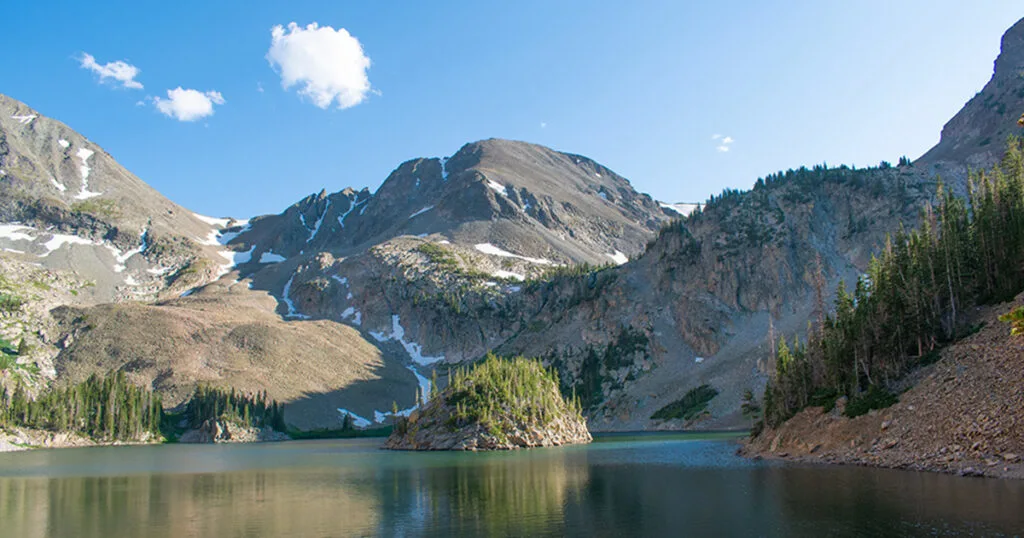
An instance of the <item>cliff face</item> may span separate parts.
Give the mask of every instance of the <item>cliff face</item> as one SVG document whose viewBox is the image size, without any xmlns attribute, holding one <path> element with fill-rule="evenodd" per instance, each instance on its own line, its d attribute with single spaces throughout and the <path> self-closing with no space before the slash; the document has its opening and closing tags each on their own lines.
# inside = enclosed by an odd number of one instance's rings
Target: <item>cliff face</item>
<svg viewBox="0 0 1024 538">
<path fill-rule="evenodd" d="M 916 163 L 933 175 L 938 174 L 961 192 L 965 192 L 968 169 L 975 170 L 990 168 L 1000 159 L 1008 136 L 1019 132 L 1016 121 L 1024 110 L 1024 19 L 1007 30 L 1001 41 L 1001 51 L 995 62 L 993 75 L 989 82 L 951 119 L 943 127 L 939 143 L 919 159 Z"/>
</svg>

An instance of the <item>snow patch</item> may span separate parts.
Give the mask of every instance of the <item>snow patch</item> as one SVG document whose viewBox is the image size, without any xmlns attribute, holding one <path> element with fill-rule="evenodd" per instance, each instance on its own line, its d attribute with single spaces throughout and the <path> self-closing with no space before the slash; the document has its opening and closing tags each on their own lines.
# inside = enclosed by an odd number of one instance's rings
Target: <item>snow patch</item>
<svg viewBox="0 0 1024 538">
<path fill-rule="evenodd" d="M 352 316 L 352 323 L 357 326 L 361 326 L 361 312 L 350 306 L 344 310 L 341 314 L 341 319 L 346 320 Z M 377 341 L 385 341 L 379 339 Z"/>
<path fill-rule="evenodd" d="M 51 175 L 50 179 L 51 183 L 63 194 L 66 190 L 66 186 L 59 182 L 54 178 Z"/>
<path fill-rule="evenodd" d="M 227 227 L 231 219 L 227 218 L 217 218 L 201 215 L 197 213 L 193 213 L 193 216 L 202 221 L 212 226 L 218 226 L 222 228 Z"/>
<path fill-rule="evenodd" d="M 33 230 L 33 228 L 26 226 L 15 224 L 0 224 L 0 238 L 8 239 L 14 241 L 24 240 L 31 241 L 35 238 L 27 234 L 21 232 L 21 230 Z"/>
<path fill-rule="evenodd" d="M 84 148 L 79 148 L 75 155 L 82 161 L 82 163 L 79 168 L 82 180 L 81 187 L 81 191 L 74 198 L 82 200 L 101 195 L 103 193 L 97 192 L 88 191 L 88 180 L 91 170 L 90 166 L 88 164 L 88 159 L 94 155 L 94 151 Z"/>
<path fill-rule="evenodd" d="M 108 243 L 104 245 L 108 250 L 110 250 L 116 260 L 113 268 L 114 272 L 119 273 L 124 271 L 126 267 L 124 264 L 128 259 L 136 254 L 141 254 L 147 249 L 147 239 L 148 229 L 144 229 L 140 235 L 140 245 L 136 248 L 123 253 L 118 248 L 113 245 Z"/>
<path fill-rule="evenodd" d="M 70 143 L 68 141 L 63 139 L 59 139 L 58 142 L 61 147 L 65 149 L 66 149 L 70 147 Z"/>
<path fill-rule="evenodd" d="M 139 282 L 134 279 L 131 275 L 127 275 L 125 278 L 125 284 L 132 286 L 138 286 Z"/>
<path fill-rule="evenodd" d="M 325 208 L 323 213 L 316 221 L 309 237 L 306 243 L 310 243 L 316 236 L 330 208 L 331 200 L 327 198 Z M 304 218 L 303 223 L 305 224 Z"/>
<path fill-rule="evenodd" d="M 428 211 L 432 210 L 434 207 L 432 204 L 431 206 L 427 206 L 414 213 L 408 218 L 411 219 L 419 215 Z"/>
<path fill-rule="evenodd" d="M 286 283 L 282 293 L 282 299 L 285 303 L 288 309 L 285 317 L 304 319 L 309 319 L 309 316 L 298 312 L 289 296 L 291 287 L 295 276 L 294 273 Z"/>
<path fill-rule="evenodd" d="M 344 222 L 345 218 L 356 208 L 354 207 L 365 204 L 366 200 L 364 200 L 359 202 L 355 203 L 350 202 L 350 206 L 348 210 L 337 218 L 340 226 L 343 228 L 345 227 Z M 362 214 L 362 212 L 359 213 Z"/>
<path fill-rule="evenodd" d="M 269 251 L 262 253 L 260 258 L 259 263 L 263 264 L 270 263 L 277 263 L 285 261 L 287 259 L 283 256 Z"/>
<path fill-rule="evenodd" d="M 420 392 L 420 402 L 424 404 L 428 403 L 431 391 L 432 384 L 431 380 L 424 376 L 413 366 L 410 365 L 406 367 L 414 374 L 419 384 Z"/>
<path fill-rule="evenodd" d="M 40 257 L 44 257 L 66 244 L 97 245 L 92 241 L 75 235 L 61 234 L 52 234 L 52 238 L 42 245 L 47 249 L 47 253 L 40 256 Z"/>
<path fill-rule="evenodd" d="M 496 277 L 501 278 L 510 278 L 515 279 L 519 281 L 525 281 L 525 276 L 521 274 L 503 270 L 499 270 L 492 273 L 491 274 Z"/>
<path fill-rule="evenodd" d="M 443 157 L 439 159 L 441 168 L 441 172 L 442 180 L 446 182 L 448 179 L 448 172 L 446 166 L 448 159 L 447 157 Z"/>
<path fill-rule="evenodd" d="M 544 265 L 553 265 L 553 263 L 549 260 L 541 258 L 533 258 L 514 254 L 499 248 L 489 243 L 485 243 L 481 244 L 475 244 L 475 249 L 485 254 L 506 257 L 518 258 L 532 263 Z"/>
<path fill-rule="evenodd" d="M 487 186 L 498 193 L 502 195 L 506 195 L 506 187 L 494 181 L 495 180 L 488 179 Z"/>
<path fill-rule="evenodd" d="M 698 364 L 703 362 L 705 358 L 701 357 L 695 357 L 694 362 Z"/>
<path fill-rule="evenodd" d="M 598 196 L 604 200 L 604 201 L 608 201 L 608 197 L 606 193 L 603 191 L 602 191 L 598 193 Z"/>
<path fill-rule="evenodd" d="M 621 265 L 626 263 L 630 260 L 625 254 L 618 250 L 615 250 L 614 254 L 607 254 L 616 264 Z"/>
<path fill-rule="evenodd" d="M 342 408 L 337 408 L 338 412 L 343 416 L 347 415 L 352 418 L 354 426 L 358 428 L 366 428 L 372 425 L 371 421 L 368 420 L 346 409 Z"/>
<path fill-rule="evenodd" d="M 670 204 L 662 202 L 658 202 L 659 206 L 667 210 L 673 211 L 684 217 L 688 216 L 700 207 L 700 204 L 692 203 L 684 203 Z"/>
<path fill-rule="evenodd" d="M 405 340 L 405 331 L 401 324 L 399 315 L 392 315 L 392 331 L 390 335 L 382 332 L 369 332 L 378 342 L 382 342 L 390 340 L 397 340 L 406 350 L 413 362 L 420 365 L 427 365 L 435 363 L 444 359 L 443 355 L 435 357 L 424 356 L 422 352 L 422 347 L 417 343 Z"/>
<path fill-rule="evenodd" d="M 441 245 L 446 245 L 451 244 L 450 241 L 446 240 L 442 240 L 437 242 Z"/>
<path fill-rule="evenodd" d="M 33 121 L 37 116 L 33 114 L 28 115 L 12 115 L 11 118 L 17 121 L 23 125 L 27 125 Z"/>
</svg>

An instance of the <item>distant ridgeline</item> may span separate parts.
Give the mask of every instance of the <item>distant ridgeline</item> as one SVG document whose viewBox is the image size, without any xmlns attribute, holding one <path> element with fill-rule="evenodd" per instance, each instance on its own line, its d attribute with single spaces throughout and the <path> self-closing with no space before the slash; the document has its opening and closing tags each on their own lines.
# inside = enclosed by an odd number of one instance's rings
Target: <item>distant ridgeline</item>
<svg viewBox="0 0 1024 538">
<path fill-rule="evenodd" d="M 1024 289 L 1024 141 L 1011 136 L 1002 163 L 989 172 L 982 171 L 971 176 L 968 200 L 959 199 L 939 184 L 937 208 L 928 203 L 923 209 L 920 229 L 908 233 L 902 229 L 890 237 L 882 253 L 872 261 L 866 275 L 858 279 L 852 295 L 840 284 L 835 301 L 834 313 L 826 316 L 824 304 L 818 306 L 819 317 L 813 321 L 808 343 L 781 338 L 774 353 L 775 372 L 764 393 L 765 425 L 776 427 L 805 407 L 822 405 L 830 409 L 840 395 L 850 397 L 845 411 L 850 417 L 893 404 L 897 399 L 886 387 L 908 371 L 937 359 L 937 346 L 965 336 L 973 330 L 964 314 L 970 306 L 1007 301 Z"/>
<path fill-rule="evenodd" d="M 82 383 L 64 388 L 54 388 L 31 400 L 19 381 L 11 391 L 0 389 L 0 428 L 27 428 L 57 432 L 74 432 L 102 442 L 157 439 L 161 434 L 170 438 L 183 416 L 164 412 L 159 394 L 129 382 L 122 370 L 103 377 L 93 375 Z M 273 400 L 269 400 L 265 392 L 252 396 L 222 389 L 198 386 L 183 413 L 188 427 L 196 428 L 212 418 L 256 428 L 269 427 L 281 432 L 285 431 L 283 407 Z"/>
</svg>

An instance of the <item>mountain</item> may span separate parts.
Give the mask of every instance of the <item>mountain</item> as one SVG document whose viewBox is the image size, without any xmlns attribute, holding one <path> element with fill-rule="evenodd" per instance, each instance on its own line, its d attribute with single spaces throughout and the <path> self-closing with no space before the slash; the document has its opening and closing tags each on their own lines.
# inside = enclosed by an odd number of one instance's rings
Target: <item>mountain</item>
<svg viewBox="0 0 1024 538">
<path fill-rule="evenodd" d="M 172 202 L 119 165 L 105 150 L 63 124 L 44 116 L 15 100 L 0 94 L 0 248 L 9 256 L 39 264 L 51 269 L 68 270 L 84 282 L 77 296 L 84 302 L 153 298 L 168 292 L 180 292 L 210 280 L 232 264 L 235 257 L 217 242 L 218 230 L 229 222 L 198 216 Z"/>
<path fill-rule="evenodd" d="M 308 196 L 277 214 L 242 220 L 203 217 L 170 202 L 118 165 L 107 153 L 69 128 L 5 97 L 11 121 L 1 123 L 4 201 L 0 245 L 5 248 L 5 275 L 32 274 L 31 264 L 41 260 L 45 268 L 66 277 L 46 299 L 37 295 L 32 315 L 0 328 L 11 342 L 26 337 L 34 345 L 32 359 L 62 382 L 77 382 L 94 373 L 123 369 L 134 381 L 161 391 L 170 406 L 181 405 L 197 383 L 219 384 L 245 391 L 264 391 L 286 403 L 290 425 L 304 429 L 337 426 L 341 410 L 380 421 L 393 402 L 410 410 L 429 385 L 427 365 L 440 356 L 426 353 L 441 345 L 421 332 L 434 327 L 419 320 L 420 308 L 474 288 L 471 301 L 486 301 L 521 285 L 514 284 L 565 264 L 623 264 L 677 212 L 632 189 L 628 181 L 590 159 L 520 142 L 489 140 L 468 144 L 448 159 L 418 159 L 401 164 L 374 193 L 351 189 Z M 474 358 L 493 343 L 476 323 L 447 332 L 443 345 L 456 351 L 452 360 Z M 6 290 L 22 298 L 35 292 L 12 277 Z"/>
<path fill-rule="evenodd" d="M 822 315 L 840 281 L 853 282 L 886 241 L 886 233 L 917 222 L 921 208 L 935 197 L 938 173 L 957 193 L 966 190 L 966 170 L 995 160 L 1003 135 L 1013 133 L 1023 91 L 1024 25 L 1008 30 L 992 81 L 945 126 L 940 143 L 919 160 L 865 169 L 804 167 L 765 176 L 749 192 L 727 191 L 703 204 L 665 204 L 633 190 L 628 181 L 591 159 L 526 143 L 491 139 L 467 144 L 449 158 L 420 158 L 401 163 L 375 192 L 352 189 L 312 194 L 278 213 L 235 222 L 197 216 L 161 198 L 79 135 L 15 102 L 5 99 L 0 162 L 5 172 L 0 247 L 25 251 L 5 254 L 12 271 L 28 274 L 37 259 L 66 277 L 45 301 L 72 303 L 30 323 L 0 327 L 9 340 L 23 333 L 50 353 L 59 382 L 106 370 L 124 370 L 178 402 L 198 382 L 264 391 L 285 404 L 287 420 L 297 428 L 339 427 L 343 411 L 364 425 L 385 420 L 393 404 L 409 414 L 431 387 L 434 369 L 443 385 L 448 365 L 479 360 L 488 352 L 538 357 L 559 371 L 563 390 L 580 396 L 592 430 L 621 430 L 736 427 L 746 424 L 739 410 L 742 392 L 764 386 L 769 334 L 803 335 L 809 319 Z M 691 420 L 650 418 L 706 384 L 714 390 L 704 413 Z M 133 295 L 115 293 L 126 280 L 113 264 L 133 250 L 122 273 L 156 275 L 152 292 Z M 117 212 L 79 205 L 83 172 L 75 158 L 91 166 L 85 190 L 105 193 L 83 201 L 111 199 Z M 89 294 L 71 294 L 74 278 L 105 282 Z M 76 157 L 79 147 L 97 152 L 88 158 Z M 75 194 L 68 198 L 47 175 Z"/>
<path fill-rule="evenodd" d="M 1021 132 L 1015 122 L 1024 110 L 1024 86 L 1020 77 L 1024 70 L 1024 20 L 1020 20 L 1002 35 L 1001 51 L 995 62 L 993 76 L 985 86 L 951 119 L 943 127 L 939 143 L 921 157 L 916 164 L 953 182 L 960 192 L 964 192 L 968 168 L 972 170 L 988 169 L 997 163 L 1002 155 L 1007 137 Z"/>
<path fill-rule="evenodd" d="M 280 214 L 254 218 L 247 229 L 230 243 L 257 246 L 252 260 L 289 258 L 305 253 L 327 251 L 337 254 L 351 254 L 396 237 L 436 235 L 456 245 L 492 244 L 518 255 L 559 263 L 605 264 L 621 260 L 623 256 L 639 254 L 646 239 L 680 210 L 663 208 L 648 195 L 637 193 L 625 179 L 590 159 L 528 143 L 493 139 L 467 144 L 449 158 L 423 158 L 407 161 L 394 170 L 375 193 L 350 188 L 328 195 L 325 191 L 300 200 Z"/>
</svg>

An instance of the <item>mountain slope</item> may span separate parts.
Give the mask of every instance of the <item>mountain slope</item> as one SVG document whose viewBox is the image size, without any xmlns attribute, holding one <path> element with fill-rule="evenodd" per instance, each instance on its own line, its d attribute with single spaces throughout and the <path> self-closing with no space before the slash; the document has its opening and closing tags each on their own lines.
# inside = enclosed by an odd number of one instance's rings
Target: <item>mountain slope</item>
<svg viewBox="0 0 1024 538">
<path fill-rule="evenodd" d="M 1008 136 L 1019 132 L 1016 120 L 1024 110 L 1024 85 L 1021 75 L 1024 70 L 1024 20 L 1020 20 L 1006 31 L 1001 40 L 1001 51 L 995 62 L 992 78 L 957 114 L 944 125 L 939 143 L 921 157 L 916 164 L 928 169 L 929 173 L 940 175 L 952 181 L 961 193 L 966 192 L 967 170 L 989 169 L 999 161 L 1005 148 L 1005 141 Z"/>
<path fill-rule="evenodd" d="M 118 164 L 100 147 L 56 120 L 45 117 L 14 99 L 0 95 L 0 248 L 9 255 L 53 269 L 69 270 L 93 284 L 79 294 L 82 302 L 97 302 L 157 296 L 169 288 L 180 292 L 213 279 L 234 254 L 220 255 L 225 249 L 216 240 L 217 232 L 229 223 L 202 218 L 171 202 Z"/>
</svg>

